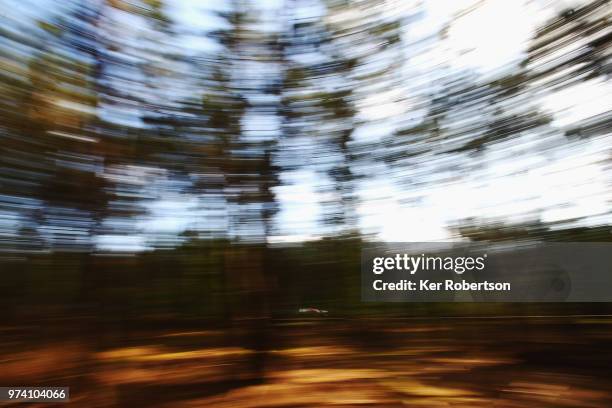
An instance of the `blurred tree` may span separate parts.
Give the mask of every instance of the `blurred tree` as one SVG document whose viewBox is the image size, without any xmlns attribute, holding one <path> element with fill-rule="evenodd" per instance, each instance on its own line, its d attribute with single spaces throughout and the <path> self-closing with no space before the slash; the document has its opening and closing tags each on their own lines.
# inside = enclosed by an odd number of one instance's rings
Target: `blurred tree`
<svg viewBox="0 0 612 408">
<path fill-rule="evenodd" d="M 37 230 L 49 244 L 79 248 L 91 248 L 95 219 L 101 215 L 109 199 L 106 181 L 101 175 L 102 161 L 98 147 L 99 140 L 89 127 L 96 117 L 97 96 L 95 90 L 94 67 L 96 62 L 91 60 L 91 48 L 86 47 L 89 26 L 79 18 L 86 6 L 81 6 L 51 22 L 39 22 L 40 31 L 31 35 L 29 45 L 33 48 L 27 58 L 27 71 L 20 72 L 21 80 L 13 84 L 16 93 L 3 97 L 7 110 L 2 127 L 8 141 L 1 147 L 0 160 L 6 163 L 7 184 L 3 191 L 13 195 L 15 201 L 30 204 L 15 206 L 30 231 Z"/>
<path fill-rule="evenodd" d="M 467 219 L 460 222 L 456 228 L 459 235 L 474 241 L 488 241 L 492 242 L 505 241 L 518 241 L 523 240 L 565 242 L 607 242 L 612 241 L 612 232 L 609 227 L 605 226 L 585 227 L 570 227 L 559 223 L 559 225 L 551 224 L 547 224 L 537 221 L 518 223 L 510 223 L 499 220 L 473 219 Z"/>
<path fill-rule="evenodd" d="M 374 49 L 386 48 L 399 41 L 397 34 L 398 23 L 382 19 L 374 24 L 367 10 L 375 9 L 375 2 L 364 1 L 356 5 L 333 1 L 294 1 L 289 3 L 288 27 L 284 36 L 282 60 L 283 72 L 282 102 L 283 110 L 283 144 L 287 146 L 283 153 L 283 169 L 287 171 L 307 168 L 322 175 L 319 186 L 323 210 L 323 222 L 329 234 L 354 233 L 358 230 L 356 184 L 361 176 L 356 170 L 352 135 L 357 124 L 357 110 L 356 101 L 359 90 L 359 76 L 354 70 L 367 55 L 363 50 L 370 43 L 375 44 Z M 323 14 L 301 19 L 296 17 L 300 12 L 300 7 L 320 6 Z M 351 10 L 364 19 L 345 19 Z M 364 27 L 356 24 L 363 23 L 366 28 L 363 32 L 358 31 Z M 354 46 L 362 43 L 364 48 Z"/>
</svg>

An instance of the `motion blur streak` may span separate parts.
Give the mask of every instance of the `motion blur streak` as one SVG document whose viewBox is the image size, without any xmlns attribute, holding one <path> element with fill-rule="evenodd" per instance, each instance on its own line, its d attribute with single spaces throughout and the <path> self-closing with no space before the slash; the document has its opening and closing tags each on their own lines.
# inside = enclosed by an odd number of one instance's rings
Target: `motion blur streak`
<svg viewBox="0 0 612 408">
<path fill-rule="evenodd" d="M 385 305 L 360 302 L 359 268 L 362 243 L 370 241 L 611 241 L 611 7 L 609 1 L 485 0 L 210 0 L 0 0 L 0 287 L 2 384 L 69 386 L 74 406 L 380 406 L 610 407 L 610 328 L 608 304 L 437 304 Z M 487 316 L 492 319 L 440 320 L 440 316 Z M 561 316 L 567 317 L 500 319 L 512 315 Z"/>
</svg>

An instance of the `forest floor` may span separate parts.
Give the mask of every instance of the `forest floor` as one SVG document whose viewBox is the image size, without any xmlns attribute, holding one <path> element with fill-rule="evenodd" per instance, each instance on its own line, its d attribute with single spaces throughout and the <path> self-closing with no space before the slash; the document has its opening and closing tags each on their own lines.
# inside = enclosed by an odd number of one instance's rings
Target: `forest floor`
<svg viewBox="0 0 612 408">
<path fill-rule="evenodd" d="M 264 323 L 235 322 L 233 328 L 192 330 L 133 330 L 119 337 L 91 329 L 63 338 L 44 338 L 31 328 L 11 326 L 2 327 L 3 339 L 0 349 L 0 384 L 31 387 L 36 385 L 71 386 L 70 403 L 56 406 L 99 407 L 232 407 L 326 407 L 372 406 L 395 407 L 612 407 L 612 317 L 574 317 L 391 319 L 344 319 L 324 318 L 275 320 Z M 50 407 L 49 402 L 27 405 Z"/>
</svg>

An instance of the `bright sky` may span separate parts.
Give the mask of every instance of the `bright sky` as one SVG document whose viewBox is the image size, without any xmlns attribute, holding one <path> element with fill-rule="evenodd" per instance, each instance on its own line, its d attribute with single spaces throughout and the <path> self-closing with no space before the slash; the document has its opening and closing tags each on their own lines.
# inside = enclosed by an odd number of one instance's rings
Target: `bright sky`
<svg viewBox="0 0 612 408">
<path fill-rule="evenodd" d="M 612 106 L 610 84 L 594 80 L 550 95 L 538 102 L 541 108 L 554 114 L 553 131 L 546 135 L 525 135 L 491 147 L 479 158 L 464 158 L 466 165 L 477 169 L 459 175 L 451 183 L 433 181 L 411 189 L 400 188 L 389 175 L 394 172 L 381 164 L 381 177 L 371 177 L 357 188 L 361 203 L 359 210 L 361 229 L 386 241 L 441 241 L 453 239 L 448 227 L 467 217 L 498 218 L 516 222 L 539 219 L 545 222 L 585 217 L 581 224 L 610 223 L 608 186 L 602 161 L 609 155 L 610 135 L 569 145 L 562 133 L 564 125 L 598 114 Z M 408 61 L 405 74 L 407 78 L 418 78 L 434 87 L 436 76 L 431 73 L 441 64 L 450 64 L 449 70 L 473 70 L 483 78 L 497 75 L 514 68 L 523 55 L 536 26 L 576 1 L 553 5 L 538 1 L 529 2 L 497 0 L 470 1 L 426 1 L 422 3 L 424 18 L 407 26 L 405 40 L 434 35 L 461 11 L 471 10 L 452 22 L 446 38 L 415 54 L 406 49 Z M 315 239 L 323 233 L 321 201 L 324 197 L 317 190 L 317 184 L 330 182 L 310 168 L 283 173 L 283 186 L 275 190 L 282 209 L 277 217 L 280 233 L 269 240 L 273 242 L 292 242 Z M 397 103 L 398 89 L 373 95 L 376 100 L 365 101 L 358 114 L 366 123 L 355 129 L 355 139 L 376 139 L 388 134 L 394 127 L 383 120 L 411 109 L 409 105 L 396 105 L 410 100 L 410 96 Z M 151 217 L 142 225 L 144 233 L 154 235 L 184 230 L 195 213 L 189 204 L 194 198 L 162 197 L 152 207 Z M 211 20 L 198 19 L 194 7 L 208 10 L 224 6 L 224 2 L 204 2 L 195 6 L 193 2 L 179 1 L 173 13 L 174 18 L 205 29 Z M 278 127 L 270 118 L 250 118 L 252 129 Z M 436 164 L 422 160 L 422 174 L 437 172 Z M 100 246 L 115 250 L 126 243 L 117 238 Z M 281 6 L 280 0 L 261 3 L 271 10 Z M 537 151 L 543 138 L 556 147 Z M 316 6 L 301 12 L 307 17 L 318 12 Z M 411 110 L 411 115 L 423 115 L 425 111 Z M 521 154 L 529 145 L 533 150 L 528 154 Z M 188 40 L 190 47 L 202 40 Z M 407 11 L 413 6 L 402 3 Z M 138 240 L 127 236 L 125 240 Z M 200 45 L 209 46 L 204 40 Z"/>
<path fill-rule="evenodd" d="M 479 157 L 454 157 L 463 167 L 474 169 L 454 175 L 439 171 L 440 162 L 424 157 L 418 170 L 428 182 L 410 188 L 400 187 L 392 176 L 395 170 L 380 165 L 380 177 L 372 177 L 358 185 L 360 225 L 364 232 L 371 233 L 384 241 L 442 241 L 454 238 L 448 229 L 459 220 L 470 217 L 502 218 L 512 222 L 539 219 L 545 222 L 582 218 L 581 225 L 611 224 L 609 180 L 604 172 L 612 144 L 610 135 L 569 143 L 562 133 L 564 126 L 607 111 L 612 107 L 612 91 L 610 83 L 600 79 L 594 79 L 563 90 L 550 93 L 534 103 L 553 115 L 552 131 L 547 134 L 525 135 L 491 146 Z M 452 1 L 440 0 L 419 1 L 387 0 L 387 13 L 410 11 L 422 7 L 423 17 L 407 25 L 403 40 L 408 44 L 438 33 L 445 24 L 451 22 L 446 38 L 421 48 L 409 47 L 405 50 L 406 65 L 403 74 L 406 79 L 434 88 L 439 73 L 474 71 L 482 78 L 494 77 L 514 68 L 523 55 L 536 27 L 565 8 L 579 4 L 580 0 L 549 1 L 465 0 Z M 177 193 L 168 184 L 167 174 L 157 174 L 150 187 L 155 199 L 146 205 L 148 215 L 139 220 L 132 235 L 104 235 L 97 238 L 99 249 L 133 251 L 145 249 L 157 239 L 173 236 L 191 227 L 211 224 L 215 229 L 224 230 L 223 217 L 202 209 L 201 200 L 192 195 Z M 323 233 L 321 201 L 324 197 L 317 190 L 317 184 L 331 182 L 312 169 L 302 169 L 283 173 L 281 186 L 276 191 L 281 210 L 277 217 L 278 235 L 269 239 L 274 242 L 292 242 L 318 238 Z M 426 112 L 419 107 L 420 95 L 407 95 L 401 87 L 372 95 L 360 105 L 358 116 L 362 121 L 354 133 L 355 140 L 376 140 L 394 131 L 393 117 L 408 113 L 417 122 Z M 167 11 L 173 20 L 195 32 L 222 28 L 225 23 L 210 12 L 226 9 L 228 2 L 221 0 L 194 1 L 178 0 L 169 2 Z M 262 130 L 279 128 L 276 118 L 248 115 L 244 124 L 247 136 L 258 137 Z M 200 35 L 183 34 L 181 44 L 194 52 L 214 51 L 217 44 Z M 285 3 L 280 0 L 266 0 L 257 3 L 268 18 L 268 28 L 275 29 L 274 15 Z M 320 13 L 314 1 L 312 6 L 296 11 L 306 17 Z M 122 177 L 141 174 L 142 169 L 123 169 Z M 37 16 L 29 6 L 11 13 Z M 0 222 L 10 223 L 15 221 L 7 215 Z M 110 226 L 122 220 L 106 220 Z"/>
<path fill-rule="evenodd" d="M 609 156 L 611 141 L 609 136 L 569 144 L 561 132 L 564 126 L 609 110 L 612 105 L 612 88 L 602 80 L 593 80 L 549 95 L 539 103 L 542 108 L 554 115 L 553 131 L 550 135 L 528 135 L 492 146 L 479 158 L 465 158 L 466 165 L 476 166 L 480 162 L 483 166 L 477 170 L 463 173 L 452 183 L 433 182 L 407 190 L 397 186 L 389 176 L 393 171 L 381 169 L 381 177 L 375 177 L 363 183 L 359 191 L 361 224 L 364 231 L 375 233 L 379 239 L 387 241 L 441 241 L 453 239 L 448 227 L 467 217 L 503 218 L 512 223 L 537 219 L 547 222 L 587 217 L 580 225 L 610 223 L 609 182 L 605 174 L 603 161 Z M 435 76 L 431 74 L 437 65 L 450 63 L 452 70 L 474 70 L 482 76 L 494 76 L 515 67 L 522 57 L 536 26 L 566 7 L 579 3 L 574 1 L 542 9 L 542 2 L 490 0 L 486 1 L 424 1 L 425 17 L 407 27 L 406 40 L 434 35 L 457 13 L 475 7 L 472 11 L 455 20 L 451 25 L 446 40 L 437 43 L 424 52 L 411 56 L 406 68 L 406 77 L 412 79 L 421 75 L 434 86 Z M 319 232 L 317 220 L 321 213 L 315 187 L 319 177 L 311 169 L 292 173 L 291 184 L 279 189 L 279 200 L 284 203 L 279 222 L 286 227 L 286 235 L 275 237 L 276 241 L 292 241 L 315 238 Z M 375 97 L 360 114 L 368 120 L 376 120 L 402 112 L 405 107 L 393 105 L 395 89 Z M 390 131 L 383 123 L 359 127 L 354 134 L 357 139 L 378 139 Z M 548 148 L 540 154 L 536 147 L 545 136 L 555 148 Z M 421 165 L 433 172 L 437 169 L 423 160 Z M 534 150 L 530 155 L 521 154 L 530 144 Z"/>
</svg>

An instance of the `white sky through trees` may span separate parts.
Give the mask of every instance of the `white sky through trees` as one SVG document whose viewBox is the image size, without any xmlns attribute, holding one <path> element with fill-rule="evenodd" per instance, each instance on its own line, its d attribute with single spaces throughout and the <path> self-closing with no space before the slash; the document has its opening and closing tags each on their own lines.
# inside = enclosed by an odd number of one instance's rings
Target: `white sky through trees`
<svg viewBox="0 0 612 408">
<path fill-rule="evenodd" d="M 440 156 L 444 141 L 429 141 L 430 152 L 421 153 L 410 168 L 394 167 L 382 162 L 370 165 L 368 177 L 356 182 L 358 224 L 362 232 L 385 241 L 431 241 L 457 239 L 452 230 L 463 220 L 476 218 L 516 223 L 534 221 L 571 226 L 591 226 L 611 224 L 609 163 L 612 141 L 609 133 L 585 139 L 568 139 L 564 132 L 572 125 L 610 111 L 612 106 L 612 85 L 603 75 L 574 83 L 569 87 L 540 90 L 534 82 L 525 92 L 525 103 L 552 117 L 545 131 L 536 129 L 490 144 L 478 155 L 468 151 Z M 433 1 L 386 0 L 382 4 L 381 15 L 403 17 L 401 32 L 402 53 L 401 82 L 378 92 L 359 91 L 352 143 L 377 143 L 407 124 L 416 125 L 425 119 L 432 95 L 442 89 L 449 78 L 467 78 L 478 85 L 523 70 L 539 70 L 537 63 L 521 67 L 537 29 L 564 11 L 588 3 L 583 1 L 509 1 L 505 0 Z M 142 188 L 156 198 L 143 204 L 147 214 L 138 217 L 129 234 L 101 234 L 96 240 L 98 247 L 105 250 L 139 251 L 165 242 L 176 242 L 179 234 L 189 229 L 223 231 L 229 228 L 221 216 L 210 217 L 224 203 L 220 200 L 202 209 L 202 199 L 193 193 L 177 192 L 171 172 L 127 166 L 108 170 L 107 177 L 138 184 L 147 179 Z M 275 231 L 269 242 L 293 242 L 314 239 L 337 232 L 324 225 L 322 202 L 336 198 L 317 187 L 334 182 L 312 166 L 282 171 L 280 185 L 274 189 L 280 210 L 274 217 Z M 224 20 L 214 15 L 214 11 L 228 11 L 232 7 L 229 1 L 167 0 L 163 8 L 177 32 L 168 49 L 179 46 L 184 56 L 223 52 L 206 34 L 228 26 Z M 251 11 L 257 11 L 261 24 L 258 29 L 274 33 L 284 31 L 287 2 L 279 0 L 249 1 Z M 305 1 L 290 15 L 305 20 L 328 18 L 339 24 L 366 16 L 367 12 L 356 6 L 328 17 L 316 1 Z M 107 28 L 122 33 L 125 46 L 143 41 L 148 32 L 126 13 L 115 11 L 108 16 Z M 281 134 L 280 118 L 247 111 L 242 122 L 245 137 L 256 139 L 265 134 Z M 21 21 L 25 15 L 34 20 L 49 14 L 62 14 L 47 0 L 31 0 L 9 10 L 8 17 Z M 146 90 L 144 97 L 166 98 L 170 103 L 193 91 L 186 71 L 182 86 L 168 93 L 164 83 Z M 138 126 L 138 111 L 117 110 L 110 106 L 99 110 L 99 116 L 110 122 Z M 0 231 L 7 231 L 18 225 L 18 214 L 0 214 Z M 440 125 L 449 128 L 460 127 L 466 118 L 460 110 Z M 310 63 L 320 57 L 315 53 L 293 56 L 301 63 Z M 128 221 L 120 218 L 109 218 L 103 222 L 110 229 Z M 582 46 L 579 40 L 561 51 L 567 55 Z M 379 64 L 398 56 L 381 54 Z"/>
</svg>

